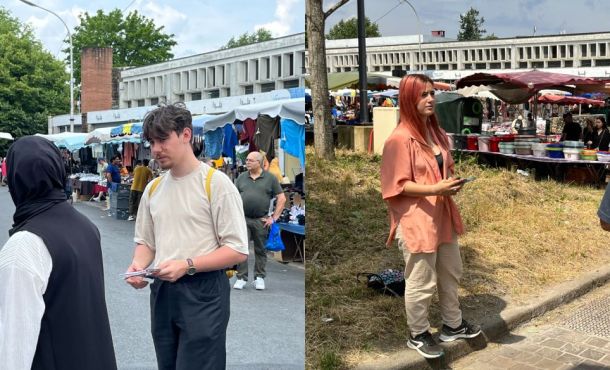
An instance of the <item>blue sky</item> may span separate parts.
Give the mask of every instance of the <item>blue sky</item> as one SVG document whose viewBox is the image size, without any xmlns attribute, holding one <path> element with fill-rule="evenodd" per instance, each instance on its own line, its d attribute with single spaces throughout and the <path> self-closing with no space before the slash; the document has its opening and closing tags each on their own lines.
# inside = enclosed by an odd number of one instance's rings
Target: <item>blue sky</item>
<svg viewBox="0 0 610 370">
<path fill-rule="evenodd" d="M 535 26 L 537 30 L 536 34 L 558 34 L 563 31 L 571 33 L 610 31 L 610 1 L 606 0 L 409 0 L 419 15 L 423 34 L 429 35 L 431 30 L 446 30 L 446 37 L 457 38 L 460 14 L 467 12 L 471 6 L 478 10 L 485 20 L 484 27 L 488 34 L 495 33 L 497 37 L 531 36 Z M 383 36 L 418 34 L 416 18 L 411 8 L 400 0 L 365 0 L 365 13 L 373 21 L 377 21 Z M 327 30 L 341 19 L 357 16 L 356 0 L 352 0 L 334 13 L 326 22 Z M 324 0 L 324 9 L 337 2 L 336 0 Z"/>
<path fill-rule="evenodd" d="M 55 12 L 61 17 L 71 30 L 78 23 L 78 15 L 85 12 L 93 14 L 102 9 L 107 13 L 111 10 L 118 8 L 127 12 L 134 10 L 154 20 L 157 26 L 164 26 L 164 33 L 173 33 L 178 44 L 173 50 L 175 57 L 181 57 L 215 50 L 224 44 L 233 36 L 238 36 L 246 32 L 250 33 L 263 26 L 271 31 L 275 37 L 304 32 L 304 0 L 136 0 L 29 0 L 32 2 Z M 66 30 L 62 23 L 51 14 L 40 9 L 29 6 L 17 0 L 2 0 L 1 5 L 10 11 L 13 17 L 32 26 L 36 36 L 50 53 L 59 59 L 65 58 L 61 50 L 66 47 L 62 41 L 66 35 Z"/>
</svg>

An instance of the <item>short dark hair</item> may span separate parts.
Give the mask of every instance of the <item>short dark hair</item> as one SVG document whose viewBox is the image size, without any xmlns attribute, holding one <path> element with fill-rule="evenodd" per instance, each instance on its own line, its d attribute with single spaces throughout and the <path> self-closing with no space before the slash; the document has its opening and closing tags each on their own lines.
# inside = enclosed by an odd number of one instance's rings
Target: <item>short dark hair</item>
<svg viewBox="0 0 610 370">
<path fill-rule="evenodd" d="M 172 131 L 179 135 L 183 132 L 184 128 L 188 128 L 192 130 L 192 116 L 190 112 L 183 103 L 177 103 L 170 105 L 163 105 L 147 113 L 143 121 L 143 139 L 148 141 L 158 139 L 165 140 L 170 136 Z"/>
<path fill-rule="evenodd" d="M 112 157 L 111 160 L 111 161 L 115 161 L 113 160 L 117 159 L 121 160 L 121 156 L 120 155 L 116 155 Z"/>
<path fill-rule="evenodd" d="M 148 166 L 150 162 L 149 159 L 144 159 L 143 161 L 143 165 L 146 166 Z"/>
</svg>

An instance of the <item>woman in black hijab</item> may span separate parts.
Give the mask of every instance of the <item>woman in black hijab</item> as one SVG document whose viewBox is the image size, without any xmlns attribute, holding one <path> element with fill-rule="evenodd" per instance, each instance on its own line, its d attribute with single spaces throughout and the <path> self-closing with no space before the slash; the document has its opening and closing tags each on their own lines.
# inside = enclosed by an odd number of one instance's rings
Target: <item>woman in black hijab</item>
<svg viewBox="0 0 610 370">
<path fill-rule="evenodd" d="M 48 140 L 34 135 L 18 139 L 10 148 L 8 154 L 8 182 L 11 196 L 16 207 L 13 228 L 8 232 L 11 236 L 0 252 L 0 261 L 12 258 L 16 263 L 8 267 L 0 262 L 0 307 L 20 305 L 23 311 L 16 317 L 0 317 L 0 321 L 8 320 L 10 324 L 2 327 L 10 333 L 0 332 L 0 337 L 4 338 L 6 346 L 0 346 L 0 358 L 9 364 L 7 368 L 57 369 L 116 369 L 116 364 L 104 294 L 104 280 L 100 236 L 97 226 L 67 203 L 64 191 L 66 171 L 58 148 Z M 28 310 L 29 305 L 42 308 L 38 310 Z M 19 263 L 18 259 L 27 260 L 29 264 Z M 11 330 L 17 331 L 16 336 Z"/>
</svg>

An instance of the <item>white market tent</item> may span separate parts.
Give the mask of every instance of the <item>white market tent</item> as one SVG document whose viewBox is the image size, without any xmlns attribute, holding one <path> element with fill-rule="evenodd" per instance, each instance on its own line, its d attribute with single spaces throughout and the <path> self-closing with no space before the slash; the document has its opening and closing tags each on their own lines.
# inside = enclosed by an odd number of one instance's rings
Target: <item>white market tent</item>
<svg viewBox="0 0 610 370">
<path fill-rule="evenodd" d="M 305 124 L 305 98 L 297 98 L 295 99 L 290 99 L 240 106 L 226 113 L 213 118 L 206 121 L 203 128 L 204 132 L 216 130 L 218 128 L 232 123 L 236 120 L 256 119 L 259 114 L 274 117 L 279 116 L 283 118 L 291 119 L 301 125 Z"/>
<path fill-rule="evenodd" d="M 10 133 L 0 132 L 0 139 L 13 140 L 14 140 L 13 136 Z"/>
<path fill-rule="evenodd" d="M 110 140 L 110 133 L 112 129 L 112 127 L 108 127 L 106 128 L 99 128 L 92 131 L 88 133 L 85 139 L 85 145 L 89 145 L 97 143 L 103 143 Z"/>
</svg>

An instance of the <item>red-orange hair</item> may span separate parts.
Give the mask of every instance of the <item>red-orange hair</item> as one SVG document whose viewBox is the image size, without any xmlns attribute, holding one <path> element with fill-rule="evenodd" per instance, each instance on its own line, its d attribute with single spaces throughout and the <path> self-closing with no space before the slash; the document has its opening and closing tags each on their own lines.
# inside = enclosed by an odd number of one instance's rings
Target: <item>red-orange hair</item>
<svg viewBox="0 0 610 370">
<path fill-rule="evenodd" d="M 435 114 L 431 115 L 426 122 L 422 121 L 417 109 L 417 104 L 428 83 L 434 85 L 432 79 L 425 75 L 421 74 L 410 74 L 402 78 L 399 87 L 399 102 L 400 124 L 404 124 L 411 128 L 414 136 L 421 141 L 426 142 L 426 132 L 429 131 L 434 141 L 446 150 L 449 150 L 449 145 L 447 137 L 443 130 L 441 129 Z"/>
</svg>

